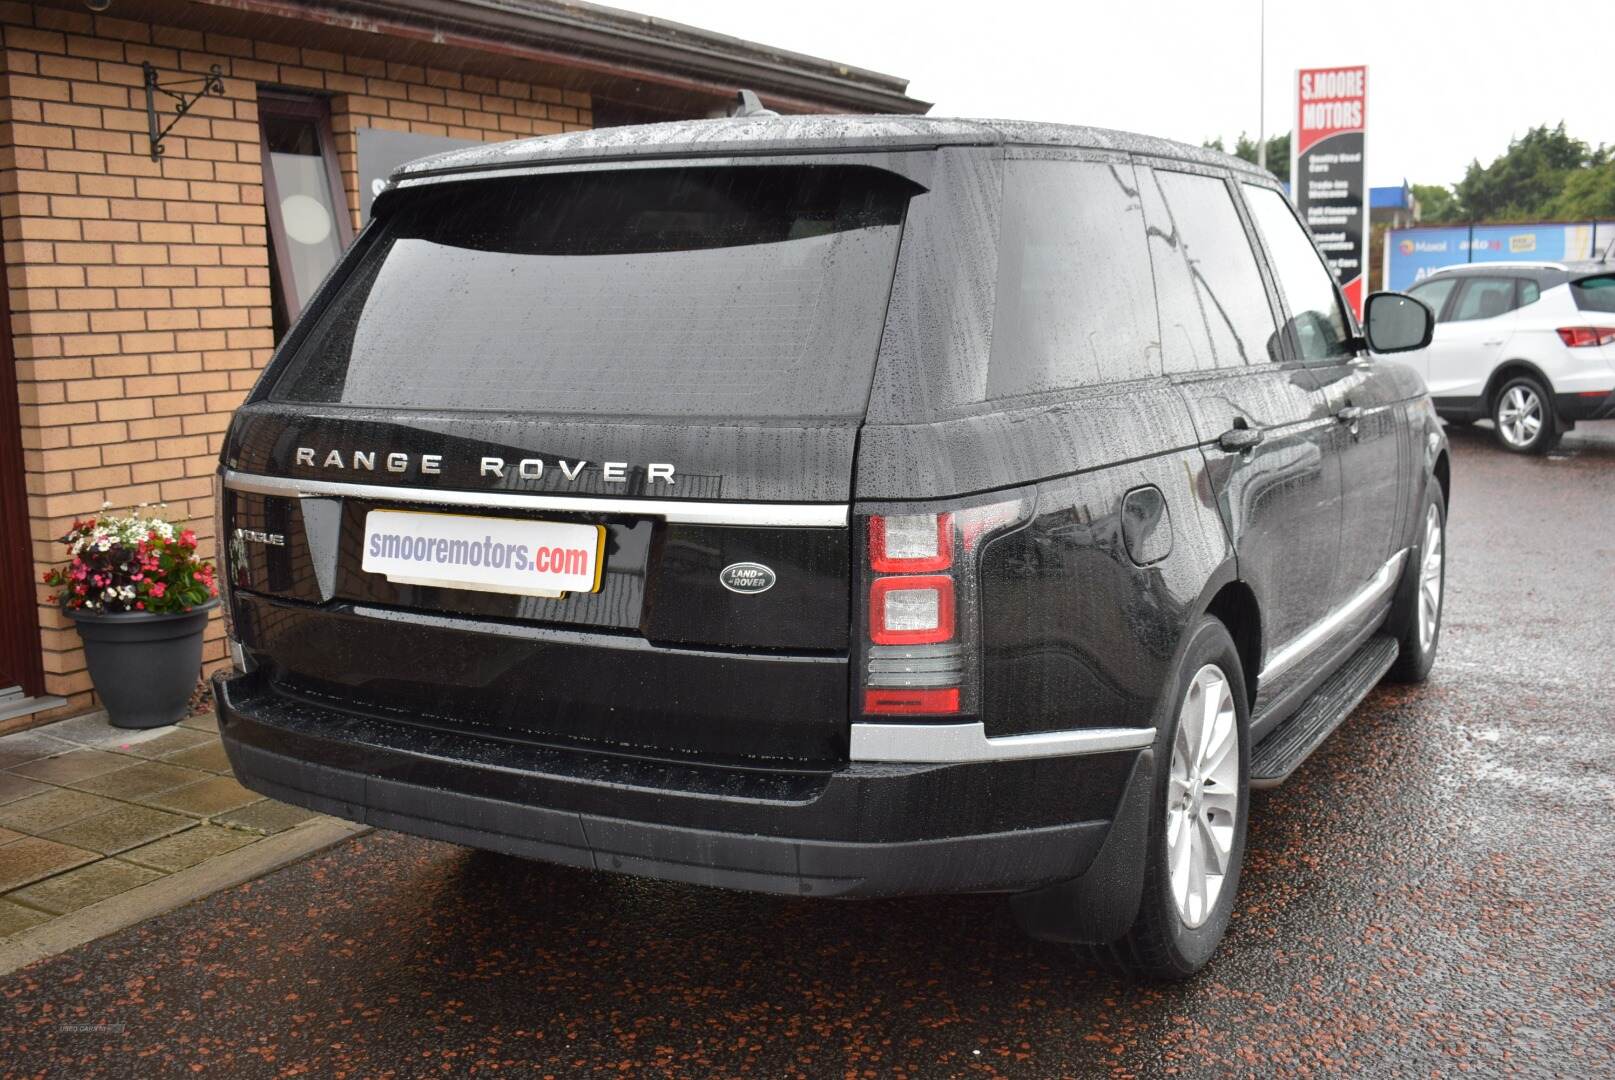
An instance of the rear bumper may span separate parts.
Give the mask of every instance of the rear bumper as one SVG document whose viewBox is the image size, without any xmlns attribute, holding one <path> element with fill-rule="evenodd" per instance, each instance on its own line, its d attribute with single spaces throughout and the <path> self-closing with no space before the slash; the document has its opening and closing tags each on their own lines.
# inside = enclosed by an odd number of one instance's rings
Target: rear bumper
<svg viewBox="0 0 1615 1080">
<path fill-rule="evenodd" d="M 819 773 L 715 768 L 502 740 L 362 717 L 278 693 L 259 675 L 220 675 L 213 682 L 223 742 L 240 782 L 264 795 L 347 819 L 450 842 L 568 865 L 720 887 L 794 895 L 864 896 L 973 891 L 1021 891 L 1080 877 L 1101 850 L 1126 792 L 1149 783 L 1148 752 L 1133 750 L 1055 758 L 950 764 L 847 764 Z"/>
<path fill-rule="evenodd" d="M 1555 410 L 1561 418 L 1571 421 L 1596 420 L 1615 418 L 1615 391 L 1604 393 L 1555 393 Z"/>
</svg>

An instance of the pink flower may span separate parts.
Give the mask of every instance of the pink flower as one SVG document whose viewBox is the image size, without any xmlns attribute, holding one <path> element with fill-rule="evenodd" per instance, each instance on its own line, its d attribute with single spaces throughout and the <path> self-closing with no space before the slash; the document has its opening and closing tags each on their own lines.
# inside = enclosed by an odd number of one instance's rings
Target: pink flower
<svg viewBox="0 0 1615 1080">
<path fill-rule="evenodd" d="M 149 590 L 151 595 L 155 598 L 160 598 L 166 593 L 166 585 L 161 582 L 156 582 L 151 585 Z"/>
<path fill-rule="evenodd" d="M 188 529 L 181 532 L 179 539 L 179 544 L 187 546 L 195 546 L 196 542 L 196 535 L 193 530 Z"/>
<path fill-rule="evenodd" d="M 145 606 L 143 601 L 135 601 L 134 607 L 138 610 L 144 609 Z"/>
</svg>

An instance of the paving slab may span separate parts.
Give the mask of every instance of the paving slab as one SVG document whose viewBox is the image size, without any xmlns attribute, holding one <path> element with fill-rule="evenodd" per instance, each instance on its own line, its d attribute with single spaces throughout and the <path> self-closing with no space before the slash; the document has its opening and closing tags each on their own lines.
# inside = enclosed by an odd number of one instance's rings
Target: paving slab
<svg viewBox="0 0 1615 1080">
<path fill-rule="evenodd" d="M 29 779 L 6 772 L 0 772 L 0 806 L 31 795 L 42 793 L 49 790 L 49 786 Z"/>
<path fill-rule="evenodd" d="M 241 808 L 214 815 L 212 821 L 238 829 L 243 829 L 264 834 L 275 834 L 318 816 L 317 812 L 269 799 L 265 799 Z"/>
<path fill-rule="evenodd" d="M 99 858 L 96 853 L 37 837 L 24 837 L 0 847 L 0 893 L 15 889 L 52 875 L 67 871 Z"/>
<path fill-rule="evenodd" d="M 7 937 L 52 918 L 50 914 L 20 905 L 0 898 L 0 938 Z"/>
<path fill-rule="evenodd" d="M 24 834 L 4 827 L 0 827 L 0 846 L 22 837 Z"/>
<path fill-rule="evenodd" d="M 128 744 L 127 748 L 119 747 L 120 752 L 147 759 L 158 759 L 170 753 L 217 740 L 217 735 L 181 727 L 171 727 L 152 737 Z"/>
<path fill-rule="evenodd" d="M 260 800 L 264 797 L 247 789 L 230 777 L 214 776 L 205 780 L 156 794 L 143 797 L 138 801 L 146 805 L 203 818 L 241 807 Z"/>
<path fill-rule="evenodd" d="M 221 742 L 215 738 L 210 742 L 165 755 L 162 760 L 169 763 L 219 774 L 231 772 L 231 767 Z"/>
<path fill-rule="evenodd" d="M 55 784 L 67 784 L 126 766 L 130 761 L 124 755 L 86 748 L 74 748 L 65 753 L 13 766 L 9 771 L 27 778 Z"/>
<path fill-rule="evenodd" d="M 44 834 L 45 838 L 76 847 L 111 855 L 195 826 L 195 818 L 132 804 L 119 804 L 118 808 L 79 821 Z"/>
<path fill-rule="evenodd" d="M 74 749 L 74 744 L 36 730 L 22 732 L 0 737 L 0 769 L 7 769 L 44 757 L 55 755 Z"/>
<path fill-rule="evenodd" d="M 159 871 L 115 859 L 103 859 L 8 893 L 5 898 L 58 915 L 77 910 L 163 876 Z"/>
<path fill-rule="evenodd" d="M 217 714 L 212 710 L 186 717 L 179 722 L 180 726 L 186 728 L 198 731 L 217 733 L 218 729 L 218 723 Z"/>
<path fill-rule="evenodd" d="M 143 797 L 207 779 L 207 773 L 162 761 L 130 759 L 131 765 L 72 784 L 76 789 L 123 800 L 136 801 Z"/>
<path fill-rule="evenodd" d="M 0 825 L 29 835 L 38 835 L 81 819 L 113 809 L 118 805 L 114 800 L 85 792 L 61 788 L 48 788 L 41 793 L 0 806 Z"/>
<path fill-rule="evenodd" d="M 118 750 L 154 740 L 173 730 L 172 726 L 147 729 L 133 729 L 114 727 L 102 710 L 50 724 L 45 730 L 51 737 L 66 740 L 78 745 L 107 750 Z"/>
<path fill-rule="evenodd" d="M 260 840 L 260 836 L 254 833 L 209 824 L 205 824 L 122 853 L 122 859 L 165 872 L 174 872 Z"/>
</svg>

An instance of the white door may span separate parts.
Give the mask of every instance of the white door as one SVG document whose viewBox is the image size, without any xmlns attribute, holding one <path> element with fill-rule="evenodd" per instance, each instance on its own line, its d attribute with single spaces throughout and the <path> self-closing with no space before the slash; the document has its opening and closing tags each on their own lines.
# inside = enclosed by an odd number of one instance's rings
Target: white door
<svg viewBox="0 0 1615 1080">
<path fill-rule="evenodd" d="M 1446 321 L 1438 324 L 1430 347 L 1425 351 L 1427 364 L 1426 381 L 1432 396 L 1438 398 L 1479 398 L 1513 328 L 1513 311 L 1517 306 L 1517 281 L 1513 277 L 1465 277 L 1458 291 L 1448 306 Z"/>
</svg>

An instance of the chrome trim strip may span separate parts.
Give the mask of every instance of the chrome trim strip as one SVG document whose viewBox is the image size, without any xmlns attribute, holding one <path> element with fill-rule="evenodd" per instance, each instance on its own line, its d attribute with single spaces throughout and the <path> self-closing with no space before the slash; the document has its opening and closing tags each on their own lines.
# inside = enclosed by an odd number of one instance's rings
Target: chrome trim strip
<svg viewBox="0 0 1615 1080">
<path fill-rule="evenodd" d="M 851 724 L 850 761 L 867 761 L 923 763 L 962 763 L 1094 754 L 1139 749 L 1154 744 L 1156 728 L 1099 728 L 994 737 L 988 737 L 981 722 L 954 724 L 897 724 L 858 722 Z"/>
<path fill-rule="evenodd" d="M 1404 547 L 1384 563 L 1367 585 L 1344 604 L 1327 615 L 1284 646 L 1269 656 L 1258 677 L 1264 679 L 1275 677 L 1287 670 L 1308 653 L 1316 648 L 1343 625 L 1392 588 L 1409 551 Z"/>
<path fill-rule="evenodd" d="M 848 504 L 740 503 L 560 495 L 498 491 L 474 492 L 261 476 L 225 470 L 224 486 L 235 491 L 295 498 L 326 496 L 368 498 L 422 504 L 547 511 L 657 516 L 671 523 L 816 528 L 845 527 L 850 517 Z"/>
</svg>

